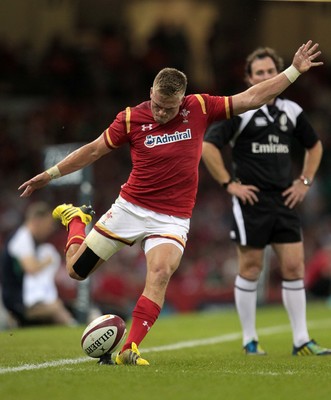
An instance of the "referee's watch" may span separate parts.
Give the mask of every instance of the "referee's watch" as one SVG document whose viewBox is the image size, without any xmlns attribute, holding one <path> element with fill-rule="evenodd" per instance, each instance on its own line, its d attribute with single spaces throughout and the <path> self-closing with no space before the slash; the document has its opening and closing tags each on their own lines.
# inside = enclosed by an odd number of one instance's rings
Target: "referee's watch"
<svg viewBox="0 0 331 400">
<path fill-rule="evenodd" d="M 229 184 L 234 183 L 232 182 L 241 183 L 239 179 L 235 178 L 230 178 L 229 181 L 222 183 L 222 187 L 226 190 L 227 190 Z"/>
<path fill-rule="evenodd" d="M 303 175 L 301 175 L 300 178 L 301 182 L 306 186 L 310 187 L 312 184 L 312 180 L 308 178 Z"/>
</svg>

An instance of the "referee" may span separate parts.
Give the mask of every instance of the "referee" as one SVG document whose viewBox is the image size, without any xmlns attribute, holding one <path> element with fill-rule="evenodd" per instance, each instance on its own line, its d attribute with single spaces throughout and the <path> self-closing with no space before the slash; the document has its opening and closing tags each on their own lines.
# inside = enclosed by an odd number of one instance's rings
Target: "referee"
<svg viewBox="0 0 331 400">
<path fill-rule="evenodd" d="M 323 151 L 321 142 L 300 106 L 292 101 L 278 97 L 256 110 L 251 110 L 225 121 L 215 123 L 208 128 L 203 145 L 203 159 L 208 170 L 218 183 L 233 197 L 233 229 L 230 235 L 237 245 L 239 264 L 239 273 L 236 278 L 234 292 L 236 305 L 243 331 L 243 344 L 244 352 L 249 355 L 266 355 L 259 343 L 256 328 L 256 308 L 258 280 L 262 269 L 264 250 L 267 245 L 271 245 L 279 261 L 282 278 L 282 299 L 291 323 L 293 338 L 293 355 L 331 355 L 331 350 L 322 347 L 309 337 L 306 319 L 306 297 L 304 285 L 304 249 L 300 222 L 296 207 L 306 197 L 320 163 Z M 261 47 L 251 53 L 246 59 L 245 76 L 247 84 L 251 86 L 276 76 L 283 68 L 283 61 L 272 48 Z M 304 148 L 305 152 L 301 174 L 293 180 L 291 157 L 293 137 Z M 233 169 L 231 173 L 226 169 L 222 156 L 221 150 L 227 143 L 231 146 Z"/>
</svg>

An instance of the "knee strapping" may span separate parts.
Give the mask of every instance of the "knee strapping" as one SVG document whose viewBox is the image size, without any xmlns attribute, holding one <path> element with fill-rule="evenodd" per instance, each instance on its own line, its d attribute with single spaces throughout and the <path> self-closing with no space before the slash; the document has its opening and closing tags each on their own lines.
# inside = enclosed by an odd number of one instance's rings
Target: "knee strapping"
<svg viewBox="0 0 331 400">
<path fill-rule="evenodd" d="M 74 264 L 73 269 L 81 278 L 85 279 L 96 265 L 100 258 L 100 257 L 95 254 L 88 246 L 86 249 Z"/>
</svg>

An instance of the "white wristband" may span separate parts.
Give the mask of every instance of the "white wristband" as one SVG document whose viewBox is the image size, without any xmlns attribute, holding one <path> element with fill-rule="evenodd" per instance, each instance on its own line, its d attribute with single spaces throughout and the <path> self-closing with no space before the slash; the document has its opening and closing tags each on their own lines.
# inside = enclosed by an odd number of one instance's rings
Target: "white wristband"
<svg viewBox="0 0 331 400">
<path fill-rule="evenodd" d="M 287 69 L 283 71 L 286 76 L 291 83 L 293 83 L 301 74 L 292 64 L 291 66 L 287 68 Z"/>
<path fill-rule="evenodd" d="M 50 175 L 51 179 L 55 179 L 61 177 L 61 174 L 59 169 L 57 165 L 54 166 L 46 170 L 46 172 Z"/>
</svg>

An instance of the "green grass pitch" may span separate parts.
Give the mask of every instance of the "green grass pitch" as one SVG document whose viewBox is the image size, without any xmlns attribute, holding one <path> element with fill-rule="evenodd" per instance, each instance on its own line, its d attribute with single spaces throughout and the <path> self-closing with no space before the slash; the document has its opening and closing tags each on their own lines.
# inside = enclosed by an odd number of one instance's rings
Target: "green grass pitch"
<svg viewBox="0 0 331 400">
<path fill-rule="evenodd" d="M 211 311 L 190 314 L 162 315 L 140 347 L 141 353 L 150 363 L 150 367 L 118 366 L 98 366 L 96 361 L 84 355 L 80 347 L 80 338 L 85 326 L 71 328 L 57 327 L 42 327 L 0 332 L 0 399 L 7 400 L 57 399 L 90 400 L 153 399 L 186 400 L 205 399 L 244 400 L 315 399 L 322 400 L 331 399 L 331 356 L 321 357 L 295 357 L 291 355 L 292 337 L 287 315 L 283 307 L 279 305 L 260 307 L 257 314 L 260 341 L 269 355 L 261 357 L 245 356 L 241 350 L 241 336 L 238 318 L 233 307 L 221 307 Z M 321 345 L 331 348 L 331 309 L 324 303 L 309 303 L 307 309 L 310 335 Z"/>
</svg>

